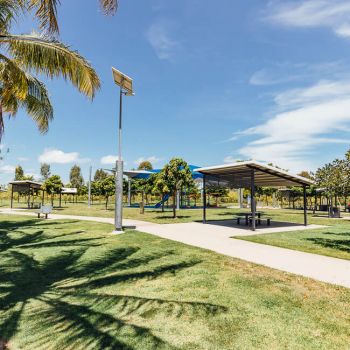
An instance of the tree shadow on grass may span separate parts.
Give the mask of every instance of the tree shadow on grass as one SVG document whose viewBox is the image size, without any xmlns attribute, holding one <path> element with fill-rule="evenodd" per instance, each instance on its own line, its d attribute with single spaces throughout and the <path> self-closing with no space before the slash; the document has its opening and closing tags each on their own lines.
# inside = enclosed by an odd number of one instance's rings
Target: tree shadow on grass
<svg viewBox="0 0 350 350">
<path fill-rule="evenodd" d="M 350 253 L 350 239 L 346 240 L 329 239 L 321 238 L 306 238 L 305 240 L 321 246 L 325 248 L 329 248 L 342 251 L 349 253 Z"/>
<path fill-rule="evenodd" d="M 50 225 L 56 225 L 58 224 L 53 222 L 41 224 L 36 221 L 30 220 L 26 220 L 24 221 L 20 221 L 16 223 L 8 222 L 1 223 L 0 236 L 0 252 L 4 253 L 6 250 L 21 248 L 21 249 L 36 248 L 61 247 L 66 246 L 81 246 L 85 245 L 92 246 L 92 245 L 97 246 L 99 238 L 88 238 L 70 239 L 64 240 L 59 238 L 67 237 L 68 238 L 75 234 L 83 232 L 84 231 L 73 231 L 68 233 L 58 234 L 52 234 L 52 230 L 49 235 L 45 233 L 45 229 L 50 227 Z M 28 233 L 28 229 L 37 229 L 37 231 Z M 65 228 L 61 226 L 61 228 L 55 226 L 54 231 Z M 59 225 L 65 225 L 65 223 L 60 223 Z M 72 222 L 69 223 L 71 226 Z"/>
<path fill-rule="evenodd" d="M 213 315 L 228 311 L 223 306 L 206 303 L 187 301 L 166 300 L 159 298 L 149 298 L 131 295 L 107 294 L 99 288 L 112 287 L 115 292 L 122 283 L 138 282 L 142 280 L 153 280 L 163 276 L 173 276 L 181 271 L 195 266 L 201 261 L 176 256 L 173 251 L 165 250 L 143 253 L 142 248 L 131 246 L 119 247 L 92 255 L 90 249 L 95 247 L 94 239 L 89 240 L 85 239 L 63 240 L 62 249 L 55 255 L 39 260 L 35 257 L 42 247 L 51 247 L 48 237 L 41 231 L 35 233 L 30 241 L 11 242 L 1 248 L 0 285 L 0 338 L 9 341 L 16 335 L 21 324 L 27 329 L 25 349 L 35 349 L 44 347 L 57 349 L 70 348 L 83 349 L 87 348 L 100 349 L 173 349 L 176 348 L 153 333 L 151 329 L 127 320 L 136 318 L 147 319 L 160 315 L 175 317 L 195 317 L 200 314 Z M 29 245 L 32 250 L 23 250 L 24 245 Z M 55 246 L 60 247 L 58 239 Z M 84 257 L 89 249 L 88 257 Z"/>
<path fill-rule="evenodd" d="M 330 231 L 326 232 L 322 232 L 323 235 L 330 235 L 337 236 L 350 237 L 350 229 L 349 232 L 345 232 L 342 230 L 338 232 L 336 231 L 332 232 Z"/>
</svg>

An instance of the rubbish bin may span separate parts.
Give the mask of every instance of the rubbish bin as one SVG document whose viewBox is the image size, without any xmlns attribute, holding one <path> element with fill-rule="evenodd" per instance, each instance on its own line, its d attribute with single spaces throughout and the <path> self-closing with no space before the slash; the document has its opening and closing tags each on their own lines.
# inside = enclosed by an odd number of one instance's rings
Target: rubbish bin
<svg viewBox="0 0 350 350">
<path fill-rule="evenodd" d="M 340 209 L 337 207 L 331 207 L 330 210 L 330 216 L 333 218 L 340 218 Z"/>
</svg>

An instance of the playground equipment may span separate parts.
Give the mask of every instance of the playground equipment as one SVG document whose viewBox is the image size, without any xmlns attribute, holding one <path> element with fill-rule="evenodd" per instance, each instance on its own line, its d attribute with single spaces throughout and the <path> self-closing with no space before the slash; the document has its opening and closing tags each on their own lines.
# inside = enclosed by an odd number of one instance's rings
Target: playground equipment
<svg viewBox="0 0 350 350">
<path fill-rule="evenodd" d="M 147 179 L 153 174 L 159 173 L 162 169 L 155 169 L 151 170 L 134 170 L 124 171 L 123 174 L 128 177 L 128 207 L 137 207 L 140 205 L 131 203 L 131 182 L 136 179 Z M 199 166 L 189 165 L 192 174 L 192 178 L 197 181 L 202 182 L 203 176 L 202 174 L 196 171 L 196 169 L 200 168 Z M 154 205 L 152 206 L 145 206 L 145 208 L 156 208 L 154 209 L 160 208 L 163 204 L 169 200 L 170 196 L 169 194 L 164 195 L 163 199 Z M 181 198 L 178 198 L 179 203 L 180 207 L 184 207 L 182 202 L 183 202 Z M 186 196 L 186 191 L 182 193 Z"/>
<path fill-rule="evenodd" d="M 171 195 L 167 194 L 163 196 L 162 200 L 155 204 L 154 207 L 155 208 L 157 209 L 161 207 L 162 205 L 163 204 L 168 201 L 168 199 L 171 197 L 169 196 Z"/>
</svg>

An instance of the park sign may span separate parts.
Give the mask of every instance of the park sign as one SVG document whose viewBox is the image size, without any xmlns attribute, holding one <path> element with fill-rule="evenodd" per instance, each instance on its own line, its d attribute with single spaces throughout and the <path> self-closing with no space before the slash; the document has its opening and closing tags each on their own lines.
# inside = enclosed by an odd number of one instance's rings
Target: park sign
<svg viewBox="0 0 350 350">
<path fill-rule="evenodd" d="M 67 188 L 63 187 L 61 190 L 61 194 L 77 194 L 78 191 L 77 188 Z"/>
</svg>

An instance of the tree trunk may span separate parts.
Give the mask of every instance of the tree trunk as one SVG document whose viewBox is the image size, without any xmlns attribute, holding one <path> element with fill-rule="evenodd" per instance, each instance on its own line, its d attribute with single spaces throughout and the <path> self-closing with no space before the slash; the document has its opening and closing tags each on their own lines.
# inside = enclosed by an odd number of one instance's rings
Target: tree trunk
<svg viewBox="0 0 350 350">
<path fill-rule="evenodd" d="M 346 213 L 347 207 L 347 196 L 345 196 L 344 199 L 344 209 Z"/>
<path fill-rule="evenodd" d="M 109 197 L 106 197 L 105 207 L 106 211 L 108 207 L 108 201 Z"/>
<path fill-rule="evenodd" d="M 177 194 L 176 189 L 173 194 L 173 217 L 175 220 L 176 216 L 176 196 Z"/>
</svg>

